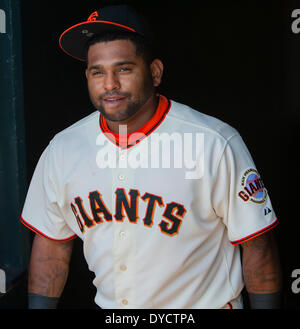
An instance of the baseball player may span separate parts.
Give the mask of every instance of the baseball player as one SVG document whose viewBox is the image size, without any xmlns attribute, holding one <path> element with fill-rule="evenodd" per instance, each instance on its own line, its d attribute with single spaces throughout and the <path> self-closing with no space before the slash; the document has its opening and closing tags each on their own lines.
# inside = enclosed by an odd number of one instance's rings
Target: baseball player
<svg viewBox="0 0 300 329">
<path fill-rule="evenodd" d="M 178 308 L 243 308 L 242 291 L 246 286 L 252 308 L 278 308 L 280 304 L 280 270 L 276 245 L 272 230 L 278 223 L 269 196 L 252 158 L 239 133 L 226 123 L 158 94 L 155 89 L 161 84 L 164 63 L 152 55 L 153 36 L 147 24 L 132 8 L 123 5 L 106 7 L 92 13 L 87 20 L 70 27 L 60 36 L 59 45 L 65 53 L 87 64 L 85 72 L 91 101 L 97 110 L 70 127 L 55 135 L 40 157 L 31 181 L 20 221 L 36 233 L 33 243 L 29 271 L 29 308 L 56 308 L 68 275 L 73 239 L 78 236 L 83 242 L 84 254 L 90 270 L 95 273 L 94 285 L 98 288 L 94 301 L 102 308 Z"/>
</svg>

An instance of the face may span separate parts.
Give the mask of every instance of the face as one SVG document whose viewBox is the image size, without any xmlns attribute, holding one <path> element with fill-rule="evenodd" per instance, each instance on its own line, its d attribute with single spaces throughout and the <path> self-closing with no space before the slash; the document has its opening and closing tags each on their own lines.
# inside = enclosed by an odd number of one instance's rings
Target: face
<svg viewBox="0 0 300 329">
<path fill-rule="evenodd" d="M 154 93 L 154 87 L 159 84 L 155 78 L 155 73 L 157 66 L 154 62 L 149 67 L 141 56 L 137 56 L 135 46 L 130 40 L 117 40 L 108 42 L 100 42 L 90 46 L 88 53 L 88 66 L 86 70 L 86 74 L 90 98 L 94 106 L 110 121 L 124 121 L 136 114 Z"/>
</svg>

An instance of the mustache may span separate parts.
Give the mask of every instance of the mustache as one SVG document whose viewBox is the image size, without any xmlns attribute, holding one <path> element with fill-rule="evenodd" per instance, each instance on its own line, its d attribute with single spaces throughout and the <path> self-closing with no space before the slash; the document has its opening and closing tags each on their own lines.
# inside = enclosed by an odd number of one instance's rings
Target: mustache
<svg viewBox="0 0 300 329">
<path fill-rule="evenodd" d="M 130 93 L 126 92 L 113 91 L 109 91 L 104 93 L 103 93 L 98 96 L 99 101 L 100 100 L 105 97 L 116 96 L 125 97 L 129 97 L 130 95 Z"/>
</svg>

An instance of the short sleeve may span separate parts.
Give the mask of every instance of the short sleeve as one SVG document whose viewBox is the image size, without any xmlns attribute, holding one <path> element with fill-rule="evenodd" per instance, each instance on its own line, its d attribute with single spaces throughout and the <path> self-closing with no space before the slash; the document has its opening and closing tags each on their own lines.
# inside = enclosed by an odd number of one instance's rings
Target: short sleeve
<svg viewBox="0 0 300 329">
<path fill-rule="evenodd" d="M 74 239 L 76 236 L 67 224 L 63 216 L 61 208 L 62 205 L 57 173 L 58 171 L 53 154 L 53 151 L 50 143 L 41 156 L 36 167 L 32 178 L 29 187 L 23 208 L 21 218 L 21 222 L 30 229 L 36 233 L 47 238 L 60 241 Z"/>
<path fill-rule="evenodd" d="M 221 156 L 216 175 L 213 193 L 213 204 L 215 211 L 219 217 L 221 217 L 228 230 L 228 238 L 232 244 L 239 244 L 264 233 L 272 229 L 278 224 L 278 220 L 272 206 L 270 198 L 251 156 L 244 142 L 239 134 L 235 134 L 227 143 Z"/>
</svg>

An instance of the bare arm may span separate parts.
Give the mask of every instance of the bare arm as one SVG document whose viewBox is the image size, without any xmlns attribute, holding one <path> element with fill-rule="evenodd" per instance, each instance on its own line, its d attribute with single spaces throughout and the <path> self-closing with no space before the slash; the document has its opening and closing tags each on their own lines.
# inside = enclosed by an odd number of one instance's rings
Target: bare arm
<svg viewBox="0 0 300 329">
<path fill-rule="evenodd" d="M 242 244 L 243 253 L 242 262 L 245 285 L 248 293 L 257 294 L 267 294 L 279 292 L 281 288 L 281 273 L 278 249 L 273 232 L 271 231 Z"/>
<path fill-rule="evenodd" d="M 50 297 L 60 297 L 65 285 L 68 275 L 73 244 L 73 240 L 65 242 L 60 242 L 41 237 L 42 236 L 35 235 L 32 248 L 29 270 L 28 288 L 28 292 L 34 294 Z"/>
</svg>

